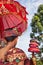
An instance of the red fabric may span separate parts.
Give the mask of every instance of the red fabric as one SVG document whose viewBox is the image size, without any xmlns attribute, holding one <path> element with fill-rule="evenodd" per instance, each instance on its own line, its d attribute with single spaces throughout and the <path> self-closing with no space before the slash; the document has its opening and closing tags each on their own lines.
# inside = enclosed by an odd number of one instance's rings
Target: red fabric
<svg viewBox="0 0 43 65">
<path fill-rule="evenodd" d="M 2 63 L 0 63 L 0 65 L 5 65 Z"/>
<path fill-rule="evenodd" d="M 39 47 L 37 46 L 34 44 L 35 45 L 30 45 L 31 48 L 35 47 L 33 48 Z"/>
<path fill-rule="evenodd" d="M 19 14 L 26 22 L 27 20 L 26 15 L 21 12 L 23 11 L 20 11 Z M 22 14 L 23 14 L 23 15 L 22 16 Z"/>
<path fill-rule="evenodd" d="M 1 32 L 7 29 L 17 27 L 18 32 L 22 32 L 20 33 L 24 32 L 27 27 L 27 23 L 26 22 L 22 22 L 22 20 L 17 18 L 17 17 L 14 16 L 16 15 L 12 15 L 8 14 L 10 15 L 4 15 L 2 18 L 2 23 L 0 18 L 0 22 L 1 22 L 0 28 Z M 2 36 L 3 36 L 3 35 L 2 34 Z"/>
<path fill-rule="evenodd" d="M 27 29 L 27 23 L 26 22 L 22 22 L 18 27 L 17 25 L 18 30 L 20 27 L 21 31 L 22 32 L 26 31 L 24 30 Z"/>
<path fill-rule="evenodd" d="M 17 2 L 17 1 L 14 1 L 14 2 L 12 1 L 12 4 L 6 4 L 7 3 L 3 4 L 5 6 L 5 10 L 8 10 L 9 11 L 9 14 L 6 15 L 6 14 L 5 15 L 3 14 L 3 16 L 2 16 L 0 14 L 1 18 L 0 18 L 0 23 L 2 23 L 0 24 L 0 30 L 2 31 L 0 33 L 6 30 L 6 29 L 13 28 L 17 27 L 18 31 L 23 32 L 26 30 L 27 27 L 27 18 L 26 18 L 26 14 L 28 13 L 26 12 L 26 8 L 22 6 L 22 5 Z M 15 14 L 14 15 L 10 13 L 11 12 L 13 13 L 16 12 L 17 14 Z M 17 12 L 17 7 L 19 11 L 19 13 Z M 7 2 L 7 0 L 3 0 L 3 3 L 4 3 L 4 1 L 6 1 Z M 4 9 L 2 9 L 3 10 L 3 13 L 6 13 L 6 12 L 4 12 Z M 0 4 L 0 8 L 2 6 L 2 4 Z M 2 35 L 1 33 L 0 35 Z M 2 1 L 2 0 L 1 0 Z M 2 11 L 1 11 L 2 12 Z M 24 12 L 25 12 L 25 13 Z M 24 14 L 23 14 L 24 13 Z"/>
<path fill-rule="evenodd" d="M 9 0 L 5 0 L 4 1 L 8 1 Z M 1 1 L 3 1 L 3 0 L 0 0 Z"/>
<path fill-rule="evenodd" d="M 15 27 L 22 22 L 20 19 L 18 19 L 15 15 L 11 15 L 12 14 L 4 15 L 2 19 L 2 23 L 1 20 L 0 21 L 1 22 L 1 29 L 3 28 L 4 25 L 4 31 L 5 29 L 13 28 L 13 27 Z M 3 24 L 2 24 L 3 23 Z"/>
<path fill-rule="evenodd" d="M 12 55 L 13 53 L 13 51 L 15 51 L 14 54 L 16 54 L 21 53 L 25 54 L 24 51 L 18 48 L 11 48 L 13 49 L 9 50 L 7 56 L 10 55 Z"/>
<path fill-rule="evenodd" d="M 32 42 L 28 45 L 34 45 L 38 46 L 38 43 L 34 42 Z"/>
<path fill-rule="evenodd" d="M 0 8 L 2 5 L 3 4 L 0 4 Z"/>
<path fill-rule="evenodd" d="M 30 65 L 30 60 L 28 58 L 24 61 L 24 65 Z"/>
<path fill-rule="evenodd" d="M 28 14 L 24 11 L 26 10 L 22 8 L 19 12 L 18 14 L 26 21 L 27 21 L 27 19 L 26 14 Z"/>
<path fill-rule="evenodd" d="M 2 20 L 2 17 L 0 15 L 0 30 L 1 32 L 5 29 L 4 28 Z"/>
<path fill-rule="evenodd" d="M 0 59 L 0 65 L 4 65 L 2 61 Z"/>
<path fill-rule="evenodd" d="M 24 9 L 27 9 L 19 3 L 20 2 L 14 1 L 14 4 L 16 4 L 20 6 Z"/>
<path fill-rule="evenodd" d="M 14 4 L 10 4 L 11 6 L 14 10 L 14 12 L 17 12 L 16 7 Z"/>
<path fill-rule="evenodd" d="M 36 53 L 40 52 L 39 48 L 29 48 L 28 51 L 32 52 L 36 52 Z"/>
<path fill-rule="evenodd" d="M 16 10 L 14 6 L 14 8 L 10 5 L 12 4 L 4 4 L 5 7 L 11 12 L 15 12 Z"/>
<path fill-rule="evenodd" d="M 2 17 L 0 15 L 0 37 L 4 37 L 2 36 L 2 32 L 4 31 L 3 21 L 2 23 Z"/>
<path fill-rule="evenodd" d="M 4 65 L 16 65 L 18 63 L 14 62 L 10 63 L 9 62 Z"/>
</svg>

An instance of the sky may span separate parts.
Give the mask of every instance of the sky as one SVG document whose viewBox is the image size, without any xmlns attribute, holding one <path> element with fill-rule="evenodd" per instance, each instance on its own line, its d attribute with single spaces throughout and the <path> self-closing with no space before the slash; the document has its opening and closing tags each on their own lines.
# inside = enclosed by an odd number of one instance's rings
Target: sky
<svg viewBox="0 0 43 65">
<path fill-rule="evenodd" d="M 15 0 L 17 1 L 22 5 L 26 7 L 27 12 L 29 13 L 27 17 L 28 19 L 28 26 L 26 31 L 18 38 L 18 42 L 16 47 L 20 48 L 21 49 L 25 52 L 28 57 L 32 54 L 29 52 L 28 51 L 30 40 L 31 27 L 30 24 L 32 21 L 31 21 L 34 14 L 35 13 L 36 13 L 39 5 L 42 4 L 43 4 L 43 0 Z"/>
</svg>

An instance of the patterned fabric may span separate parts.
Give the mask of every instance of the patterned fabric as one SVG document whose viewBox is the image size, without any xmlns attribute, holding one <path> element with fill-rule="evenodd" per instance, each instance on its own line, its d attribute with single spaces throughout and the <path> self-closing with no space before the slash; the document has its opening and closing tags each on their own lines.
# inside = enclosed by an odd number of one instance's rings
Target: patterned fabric
<svg viewBox="0 0 43 65">
<path fill-rule="evenodd" d="M 22 61 L 26 61 L 24 60 L 28 58 L 27 57 L 25 53 L 23 53 L 25 52 L 18 48 L 13 48 L 9 50 L 6 56 L 6 61 L 4 63 L 1 61 L 0 60 L 0 65 L 11 65 L 15 64 L 13 65 L 17 64 Z"/>
<path fill-rule="evenodd" d="M 15 61 L 19 62 L 21 60 L 25 60 L 26 59 L 26 55 L 22 50 L 17 48 L 14 48 L 10 50 L 9 51 L 6 58 L 7 58 L 7 61 L 11 62 L 15 60 Z"/>
</svg>

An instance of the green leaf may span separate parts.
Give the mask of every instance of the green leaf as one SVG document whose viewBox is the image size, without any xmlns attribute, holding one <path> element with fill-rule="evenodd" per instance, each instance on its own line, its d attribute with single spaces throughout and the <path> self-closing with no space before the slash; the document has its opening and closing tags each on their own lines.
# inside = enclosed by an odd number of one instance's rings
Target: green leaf
<svg viewBox="0 0 43 65">
<path fill-rule="evenodd" d="M 43 11 L 43 4 L 42 4 L 38 7 L 38 11 L 39 13 L 42 9 Z"/>
</svg>

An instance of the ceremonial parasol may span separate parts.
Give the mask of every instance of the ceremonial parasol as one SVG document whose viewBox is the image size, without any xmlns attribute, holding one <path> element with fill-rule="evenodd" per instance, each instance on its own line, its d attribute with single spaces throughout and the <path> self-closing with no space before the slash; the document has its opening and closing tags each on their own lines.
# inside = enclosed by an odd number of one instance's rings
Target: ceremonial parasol
<svg viewBox="0 0 43 65">
<path fill-rule="evenodd" d="M 29 14 L 26 12 L 26 8 L 24 7 L 16 1 L 10 0 L 1 0 L 0 3 L 0 38 L 3 38 L 6 31 L 6 30 L 10 29 L 11 30 L 15 30 L 15 28 L 17 32 L 18 31 L 22 33 L 23 32 L 24 32 L 27 27 L 27 19 L 26 14 Z"/>
<path fill-rule="evenodd" d="M 34 54 L 35 53 L 39 53 L 40 51 L 40 49 L 38 47 L 39 43 L 34 39 L 32 41 L 31 39 L 29 46 L 31 47 L 27 50 L 31 52 L 32 52 L 32 59 L 33 65 L 36 65 L 36 58 Z"/>
<path fill-rule="evenodd" d="M 40 51 L 38 47 L 39 43 L 35 40 L 31 40 L 29 46 L 31 47 L 27 50 L 34 53 L 35 51 L 36 53 L 40 52 Z"/>
</svg>

